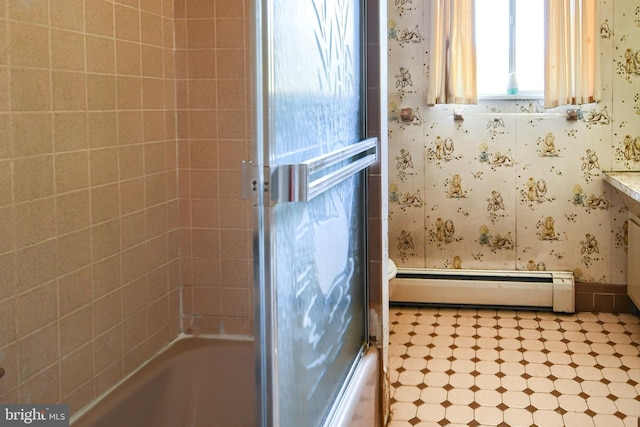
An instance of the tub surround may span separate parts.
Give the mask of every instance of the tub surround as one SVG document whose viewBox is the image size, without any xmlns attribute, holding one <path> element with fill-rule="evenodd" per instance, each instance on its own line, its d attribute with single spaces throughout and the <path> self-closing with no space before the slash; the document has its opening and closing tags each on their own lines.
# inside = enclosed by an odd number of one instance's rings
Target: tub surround
<svg viewBox="0 0 640 427">
<path fill-rule="evenodd" d="M 239 191 L 240 161 L 246 159 L 250 140 L 249 37 L 251 2 L 234 0 L 180 0 L 150 1 L 70 0 L 65 2 L 0 0 L 0 241 L 0 366 L 6 373 L 0 377 L 0 403 L 65 402 L 73 414 L 146 361 L 180 332 L 180 312 L 190 315 L 182 326 L 198 333 L 252 335 L 253 324 L 250 212 Z"/>
</svg>

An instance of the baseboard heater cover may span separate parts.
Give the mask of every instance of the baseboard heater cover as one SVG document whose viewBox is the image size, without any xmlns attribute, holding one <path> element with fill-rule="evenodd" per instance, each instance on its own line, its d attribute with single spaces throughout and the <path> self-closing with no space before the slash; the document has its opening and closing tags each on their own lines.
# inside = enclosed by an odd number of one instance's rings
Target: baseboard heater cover
<svg viewBox="0 0 640 427">
<path fill-rule="evenodd" d="M 484 270 L 426 269 L 399 268 L 396 277 L 391 283 L 390 301 L 398 303 L 412 303 L 493 306 L 528 307 L 550 308 L 555 312 L 573 313 L 575 309 L 575 283 L 573 273 L 566 271 L 530 271 Z"/>
</svg>

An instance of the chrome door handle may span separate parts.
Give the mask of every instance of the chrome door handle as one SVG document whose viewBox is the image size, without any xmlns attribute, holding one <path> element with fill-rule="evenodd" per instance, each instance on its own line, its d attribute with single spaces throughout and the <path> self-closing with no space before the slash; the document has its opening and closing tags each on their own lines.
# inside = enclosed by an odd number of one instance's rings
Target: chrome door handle
<svg viewBox="0 0 640 427">
<path fill-rule="evenodd" d="M 273 204 L 288 202 L 305 202 L 311 200 L 318 195 L 363 170 L 377 161 L 377 138 L 370 138 L 337 150 L 327 154 L 316 157 L 302 163 L 277 166 L 271 177 L 271 199 Z M 336 170 L 321 174 L 326 170 L 339 163 L 348 160 L 353 160 Z M 313 178 L 314 173 L 321 176 Z"/>
</svg>

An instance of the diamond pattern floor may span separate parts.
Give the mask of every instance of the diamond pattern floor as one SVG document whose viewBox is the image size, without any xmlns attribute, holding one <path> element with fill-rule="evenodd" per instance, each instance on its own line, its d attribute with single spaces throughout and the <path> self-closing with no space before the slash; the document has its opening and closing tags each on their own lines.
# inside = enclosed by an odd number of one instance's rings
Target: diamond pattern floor
<svg viewBox="0 0 640 427">
<path fill-rule="evenodd" d="M 390 307 L 390 322 L 391 427 L 425 426 L 538 426 L 551 427 L 560 426 L 593 427 L 640 426 L 640 318 L 630 314 L 590 313 L 562 314 L 543 312 L 478 309 Z"/>
</svg>

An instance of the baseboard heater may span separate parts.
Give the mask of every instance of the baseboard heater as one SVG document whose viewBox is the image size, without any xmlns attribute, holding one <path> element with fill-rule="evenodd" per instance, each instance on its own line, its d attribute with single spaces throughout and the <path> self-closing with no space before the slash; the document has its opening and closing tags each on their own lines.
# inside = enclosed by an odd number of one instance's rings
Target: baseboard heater
<svg viewBox="0 0 640 427">
<path fill-rule="evenodd" d="M 401 303 L 458 305 L 546 308 L 558 312 L 574 313 L 575 309 L 575 285 L 573 273 L 564 271 L 528 271 L 482 270 L 425 269 L 398 268 L 396 278 L 391 280 L 390 302 Z"/>
</svg>

